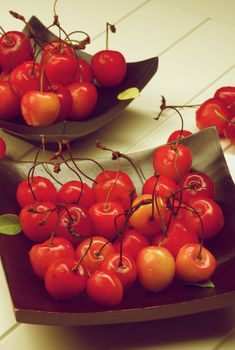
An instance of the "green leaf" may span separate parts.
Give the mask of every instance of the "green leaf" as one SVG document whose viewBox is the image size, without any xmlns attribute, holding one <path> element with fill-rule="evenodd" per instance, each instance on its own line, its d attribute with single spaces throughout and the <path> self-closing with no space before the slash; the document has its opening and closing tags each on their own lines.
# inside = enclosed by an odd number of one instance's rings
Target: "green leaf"
<svg viewBox="0 0 235 350">
<path fill-rule="evenodd" d="M 185 284 L 196 286 L 198 287 L 209 288 L 213 288 L 215 287 L 214 283 L 210 280 L 209 281 L 198 283 L 191 283 L 189 282 Z"/>
<path fill-rule="evenodd" d="M 125 90 L 118 94 L 117 98 L 119 99 L 117 100 L 124 100 L 133 99 L 140 96 L 140 93 L 139 89 L 135 87 L 130 87 L 132 88 L 129 88 Z"/>
<path fill-rule="evenodd" d="M 0 215 L 0 233 L 8 235 L 15 235 L 21 232 L 21 228 L 18 215 L 14 214 L 2 214 L 4 215 Z"/>
</svg>

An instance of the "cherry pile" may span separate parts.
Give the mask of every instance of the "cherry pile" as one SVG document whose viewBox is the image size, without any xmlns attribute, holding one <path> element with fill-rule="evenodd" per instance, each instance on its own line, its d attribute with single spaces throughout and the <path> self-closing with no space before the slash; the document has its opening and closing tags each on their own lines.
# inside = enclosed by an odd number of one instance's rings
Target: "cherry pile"
<svg viewBox="0 0 235 350">
<path fill-rule="evenodd" d="M 110 307 L 120 304 L 125 296 L 125 291 L 136 284 L 148 291 L 156 293 L 169 287 L 176 278 L 188 283 L 204 283 L 210 281 L 216 268 L 216 259 L 206 246 L 206 242 L 219 233 L 224 226 L 224 216 L 220 206 L 216 201 L 216 189 L 213 180 L 206 174 L 192 169 L 192 154 L 189 148 L 178 141 L 174 143 L 168 143 L 157 148 L 152 155 L 152 176 L 145 178 L 143 171 L 129 156 L 109 149 L 98 142 L 96 146 L 111 153 L 117 169 L 105 169 L 95 160 L 90 159 L 97 167 L 97 174 L 94 179 L 80 169 L 79 164 L 72 156 L 68 160 L 63 157 L 63 144 L 51 158 L 50 163 L 53 167 L 53 173 L 46 167 L 48 176 L 40 176 L 36 174 L 37 167 L 46 165 L 35 161 L 27 176 L 18 186 L 16 195 L 20 208 L 19 219 L 23 234 L 33 242 L 29 252 L 29 261 L 34 272 L 43 282 L 48 293 L 57 300 L 77 299 L 81 293 L 86 293 L 93 302 Z M 74 178 L 64 183 L 56 184 L 54 175 L 60 173 L 62 164 L 74 171 Z M 133 166 L 142 184 L 140 188 L 121 167 L 120 157 Z"/>
<path fill-rule="evenodd" d="M 90 63 L 79 57 L 79 51 L 85 49 L 90 42 L 90 38 L 88 34 L 82 31 L 77 30 L 68 35 L 60 24 L 56 13 L 52 25 L 48 27 L 56 26 L 59 30 L 60 36 L 57 40 L 41 44 L 41 38 L 37 37 L 22 15 L 9 11 L 14 17 L 24 22 L 28 31 L 28 35 L 15 30 L 4 32 L 3 28 L 0 28 L 2 32 L 0 39 L 0 119 L 13 120 L 20 116 L 30 126 L 47 126 L 59 121 L 72 120 L 83 120 L 89 117 L 96 106 L 98 98 L 98 86 L 102 86 L 107 88 L 119 85 L 126 76 L 127 66 L 124 56 L 119 51 L 109 50 L 107 45 L 106 49 L 98 52 L 93 56 Z M 106 36 L 109 30 L 115 33 L 115 26 L 106 23 Z M 74 38 L 75 34 L 85 37 L 81 39 Z"/>
</svg>

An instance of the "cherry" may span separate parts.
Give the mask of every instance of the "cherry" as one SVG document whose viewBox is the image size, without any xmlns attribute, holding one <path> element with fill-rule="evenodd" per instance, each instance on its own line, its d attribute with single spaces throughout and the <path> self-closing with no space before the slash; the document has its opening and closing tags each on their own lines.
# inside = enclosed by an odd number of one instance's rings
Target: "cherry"
<svg viewBox="0 0 235 350">
<path fill-rule="evenodd" d="M 47 270 L 51 263 L 56 260 L 63 257 L 74 258 L 75 256 L 75 252 L 74 248 L 71 243 L 67 240 L 61 237 L 53 237 L 41 243 L 35 244 L 32 246 L 29 252 L 29 256 L 30 262 L 35 273 L 42 279 L 44 279 Z"/>
<path fill-rule="evenodd" d="M 21 97 L 28 91 L 31 90 L 40 90 L 40 85 L 41 69 L 39 64 L 33 61 L 25 61 L 16 67 L 12 70 L 9 76 L 9 82 L 12 88 L 17 95 Z"/>
<path fill-rule="evenodd" d="M 142 249 L 138 255 L 136 263 L 137 265 L 137 269 L 138 279 L 142 287 L 147 290 L 153 292 L 158 292 L 164 289 L 170 285 L 174 277 L 175 273 L 175 262 L 173 257 L 169 250 L 164 247 L 150 245 L 150 246 Z"/>
<path fill-rule="evenodd" d="M 78 68 L 77 73 L 76 73 L 72 82 L 74 83 L 79 82 L 93 82 L 93 73 L 90 65 L 86 60 L 79 58 L 78 59 Z"/>
<path fill-rule="evenodd" d="M 46 92 L 42 91 L 30 90 L 24 94 L 21 100 L 21 112 L 24 119 L 28 125 L 35 126 L 47 126 L 52 124 L 56 121 L 60 111 L 60 102 L 59 98 L 56 93 L 52 92 Z"/>
<path fill-rule="evenodd" d="M 183 189 L 182 190 L 180 194 L 177 196 L 181 196 L 181 199 L 185 202 L 189 202 L 189 200 L 196 197 L 205 196 L 214 199 L 215 197 L 215 185 L 211 177 L 206 174 L 202 172 L 197 171 L 193 171 L 191 172 L 186 174 L 182 176 L 181 181 L 179 186 L 179 190 Z"/>
<path fill-rule="evenodd" d="M 25 206 L 20 210 L 19 219 L 22 231 L 30 240 L 37 242 L 43 242 L 51 237 L 51 236 L 55 230 L 57 224 L 58 216 L 55 204 L 48 202 L 43 202 L 39 203 L 30 203 Z"/>
<path fill-rule="evenodd" d="M 54 185 L 51 181 L 51 180 L 45 177 L 41 176 L 33 176 L 28 179 L 25 179 L 21 181 L 17 188 L 16 193 L 17 201 L 22 209 L 25 205 L 30 204 L 36 201 L 40 202 L 45 201 L 49 201 L 53 203 L 57 203 L 57 191 Z"/>
<path fill-rule="evenodd" d="M 201 247 L 199 243 L 190 243 L 192 244 L 187 244 L 182 247 L 179 251 L 176 258 L 176 273 L 178 277 L 187 282 L 196 283 L 206 281 L 210 279 L 214 272 L 216 267 L 216 261 L 212 253 L 205 247 Z"/>
<path fill-rule="evenodd" d="M 90 298 L 97 303 L 104 306 L 115 306 L 120 304 L 123 298 L 123 286 L 120 280 L 113 272 L 109 271 L 104 271 L 99 269 L 94 272 L 89 278 L 87 284 L 87 293 Z"/>
<path fill-rule="evenodd" d="M 72 104 L 73 102 L 71 94 L 67 87 L 59 84 L 53 84 L 47 89 L 50 91 L 54 93 L 58 96 L 60 104 L 60 110 L 55 121 L 58 122 L 66 120 L 70 115 L 72 107 Z"/>
<path fill-rule="evenodd" d="M 89 209 L 89 214 L 92 220 L 95 234 L 100 235 L 109 240 L 112 240 L 119 232 L 123 227 L 125 222 L 124 209 L 119 203 L 111 201 L 107 202 L 103 201 L 104 202 L 98 202 L 93 204 Z"/>
<path fill-rule="evenodd" d="M 141 249 L 149 245 L 149 241 L 146 236 L 140 233 L 134 229 L 127 229 L 122 236 L 123 237 L 118 237 L 114 242 L 113 244 L 116 252 L 120 252 L 120 249 L 122 249 L 123 253 L 125 253 L 131 256 L 135 261 Z"/>
<path fill-rule="evenodd" d="M 67 239 L 75 246 L 77 246 L 81 239 L 89 237 L 93 234 L 93 226 L 92 221 L 86 209 L 77 204 L 73 204 L 69 205 L 66 205 L 65 208 L 61 209 L 56 229 L 56 236 L 63 237 Z"/>
<path fill-rule="evenodd" d="M 58 203 L 68 204 L 72 204 L 76 203 L 81 205 L 82 206 L 87 208 L 87 209 L 95 202 L 94 195 L 92 188 L 85 183 L 83 183 L 77 180 L 71 180 L 62 185 L 62 186 L 58 192 Z"/>
<path fill-rule="evenodd" d="M 83 258 L 82 259 L 82 263 L 84 267 L 90 276 L 94 271 L 95 271 L 99 269 L 102 263 L 106 257 L 116 252 L 115 251 L 113 244 L 102 236 L 93 236 L 90 238 L 84 239 L 76 248 L 76 257 L 79 259 Z"/>
<path fill-rule="evenodd" d="M 1 136 L 0 138 L 0 160 L 1 160 L 5 157 L 6 153 L 6 144 L 3 138 Z"/>
<path fill-rule="evenodd" d="M 105 201 L 109 194 L 109 200 L 114 201 L 120 204 L 124 209 L 128 209 L 131 203 L 130 194 L 135 198 L 136 196 L 136 189 L 134 184 L 128 174 L 122 171 L 108 170 L 104 170 L 97 175 L 94 182 L 92 187 L 94 192 L 95 200 L 99 202 L 100 201 Z"/>
<path fill-rule="evenodd" d="M 223 136 L 223 133 L 224 127 L 231 117 L 228 110 L 226 106 L 222 100 L 216 97 L 213 97 L 203 102 L 196 112 L 196 122 L 197 126 L 200 130 L 211 126 L 215 126 L 219 135 L 219 136 Z"/>
<path fill-rule="evenodd" d="M 181 130 L 176 130 L 169 135 L 167 142 L 168 143 L 175 141 L 178 141 L 183 138 L 188 136 L 192 135 L 192 132 L 187 130 L 183 130 L 179 129 Z"/>
<path fill-rule="evenodd" d="M 8 82 L 0 82 L 0 101 L 1 99 L 0 108 L 0 119 L 5 120 L 10 120 L 15 118 L 20 115 L 20 100 L 19 98 L 12 89 Z"/>
<path fill-rule="evenodd" d="M 213 199 L 205 197 L 197 197 L 190 200 L 188 204 L 194 210 L 186 210 L 185 214 L 184 219 L 187 225 L 197 232 L 198 236 L 207 239 L 212 238 L 220 232 L 224 225 L 224 216 L 221 208 Z"/>
<path fill-rule="evenodd" d="M 192 154 L 189 148 L 181 144 L 171 145 L 167 144 L 159 147 L 154 151 L 153 158 L 153 166 L 156 173 L 170 178 L 176 182 L 178 182 L 182 176 L 190 171 L 192 163 Z"/>
<path fill-rule="evenodd" d="M 229 139 L 229 141 L 233 144 L 235 144 L 235 110 L 234 113 L 234 118 L 233 116 L 229 122 L 225 124 L 224 129 L 224 136 Z"/>
<path fill-rule="evenodd" d="M 97 90 L 94 84 L 89 82 L 78 82 L 76 83 L 72 83 L 67 86 L 72 96 L 72 100 L 73 100 L 71 112 L 69 118 L 69 119 L 74 120 L 81 120 L 85 119 L 91 114 L 95 107 L 97 102 L 98 96 Z"/>
<path fill-rule="evenodd" d="M 87 283 L 88 275 L 82 265 L 83 264 L 78 264 L 77 260 L 73 258 L 61 258 L 55 260 L 49 267 L 46 272 L 45 279 L 45 286 L 48 292 L 51 296 L 57 300 L 65 300 L 70 299 L 79 295 L 85 290 Z"/>
<path fill-rule="evenodd" d="M 102 263 L 100 269 L 103 271 L 110 271 L 114 273 L 120 280 L 123 285 L 124 290 L 128 289 L 129 288 L 135 283 L 137 276 L 137 269 L 135 261 L 131 256 L 125 253 L 124 252 L 121 257 L 119 252 L 114 252 L 116 253 L 111 254 L 105 258 L 105 259 Z"/>
<path fill-rule="evenodd" d="M 1 36 L 0 41 L 0 66 L 2 70 L 10 71 L 16 67 L 20 64 L 25 61 L 32 60 L 33 58 L 33 53 L 30 41 L 24 33 L 17 31 L 8 31 Z"/>
<path fill-rule="evenodd" d="M 163 198 L 170 197 L 173 193 L 177 191 L 178 188 L 175 182 L 175 181 L 170 178 L 163 175 L 160 175 L 157 179 L 156 176 L 153 175 L 147 179 L 144 184 L 142 188 L 142 194 L 152 194 L 155 187 L 155 194 L 158 195 Z"/>
<path fill-rule="evenodd" d="M 214 97 L 217 98 L 218 98 L 223 101 L 224 105 L 229 109 L 230 109 L 231 105 L 235 104 L 235 87 L 233 86 L 223 86 L 216 90 L 215 94 L 214 92 Z"/>
<path fill-rule="evenodd" d="M 173 219 L 171 222 L 166 234 L 164 234 L 160 233 L 153 238 L 152 243 L 152 244 L 167 248 L 173 256 L 175 259 L 177 255 L 179 250 L 182 246 L 183 246 L 188 243 L 198 243 L 199 239 L 197 233 L 191 228 L 184 223 L 184 221 L 177 219 Z"/>
</svg>

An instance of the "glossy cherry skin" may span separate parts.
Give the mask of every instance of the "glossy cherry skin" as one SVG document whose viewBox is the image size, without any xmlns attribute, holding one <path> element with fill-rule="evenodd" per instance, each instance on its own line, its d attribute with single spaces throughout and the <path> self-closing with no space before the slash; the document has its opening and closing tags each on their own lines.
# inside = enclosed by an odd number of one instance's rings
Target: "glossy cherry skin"
<svg viewBox="0 0 235 350">
<path fill-rule="evenodd" d="M 192 155 L 191 150 L 187 147 L 181 144 L 171 145 L 167 144 L 159 147 L 154 151 L 153 158 L 153 166 L 156 173 L 171 178 L 173 181 L 178 182 L 182 176 L 190 171 L 192 163 Z"/>
<path fill-rule="evenodd" d="M 114 242 L 114 247 L 116 251 L 120 253 L 121 246 L 122 244 L 122 249 L 123 253 L 126 253 L 131 256 L 135 261 L 138 255 L 138 254 L 142 248 L 147 247 L 150 243 L 147 237 L 134 229 L 127 229 L 124 233 L 121 239 L 119 236 Z"/>
<path fill-rule="evenodd" d="M 87 273 L 81 264 L 77 267 L 77 260 L 73 258 L 61 258 L 56 260 L 51 264 L 47 270 L 45 277 L 45 286 L 48 292 L 51 296 L 57 300 L 65 300 L 73 298 L 78 296 L 85 290 L 87 283 L 88 277 Z"/>
<path fill-rule="evenodd" d="M 48 42 L 43 46 L 42 55 L 41 61 L 45 63 L 46 59 L 50 57 L 54 54 L 61 54 L 74 56 L 74 52 L 71 46 L 67 43 L 63 41 L 57 40 L 53 40 L 55 41 L 50 41 Z"/>
<path fill-rule="evenodd" d="M 57 122 L 63 121 L 69 118 L 72 107 L 72 104 L 73 102 L 71 94 L 67 87 L 59 84 L 54 84 L 47 90 L 54 93 L 58 96 L 60 104 L 60 110 L 58 115 L 56 119 L 56 123 Z"/>
<path fill-rule="evenodd" d="M 74 77 L 73 82 L 73 83 L 78 82 L 93 82 L 93 73 L 90 65 L 86 60 L 79 58 L 78 61 L 78 68 L 77 72 Z"/>
<path fill-rule="evenodd" d="M 196 124 L 197 126 L 200 130 L 211 126 L 215 126 L 219 135 L 219 136 L 223 136 L 223 133 L 224 127 L 228 120 L 231 119 L 229 112 L 224 103 L 221 99 L 214 97 L 203 102 L 196 112 Z"/>
<path fill-rule="evenodd" d="M 96 88 L 94 84 L 89 82 L 76 82 L 78 83 L 73 83 L 68 85 L 68 89 L 70 92 L 72 96 L 72 100 L 73 100 L 71 112 L 69 118 L 69 119 L 74 120 L 82 120 L 88 118 L 94 109 L 96 105 L 98 97 L 98 93 Z"/>
<path fill-rule="evenodd" d="M 203 196 L 208 197 L 214 199 L 215 197 L 215 185 L 211 177 L 206 174 L 202 172 L 197 171 L 193 171 L 189 173 L 182 176 L 180 185 L 179 186 L 179 191 L 182 187 L 181 195 L 182 195 L 181 199 L 185 202 L 189 202 L 190 199 L 197 197 Z M 179 198 L 180 194 L 178 194 Z"/>
<path fill-rule="evenodd" d="M 171 143 L 170 142 L 181 140 L 179 139 L 192 135 L 192 132 L 187 130 L 176 130 L 170 134 L 168 138 L 167 143 Z"/>
<path fill-rule="evenodd" d="M 166 218 L 167 214 L 167 210 L 164 202 L 160 196 L 156 197 L 157 203 L 157 207 L 154 200 L 154 211 L 152 207 L 153 206 L 152 201 L 152 194 L 146 194 L 144 195 L 139 195 L 133 202 L 133 208 L 136 208 L 132 214 L 129 220 L 129 224 L 135 229 L 142 234 L 149 237 L 162 231 L 162 221 L 164 222 Z"/>
<path fill-rule="evenodd" d="M 87 208 L 87 209 L 95 202 L 94 195 L 92 188 L 85 183 L 81 183 L 80 181 L 76 180 L 71 180 L 62 185 L 58 192 L 58 202 L 61 203 L 68 204 L 72 204 L 76 203 L 81 205 L 82 206 Z"/>
<path fill-rule="evenodd" d="M 11 120 L 15 118 L 20 115 L 21 111 L 20 106 L 20 100 L 19 98 L 12 89 L 9 83 L 7 82 L 0 82 L 0 102 L 1 100 L 0 107 L 0 119 L 5 120 Z"/>
<path fill-rule="evenodd" d="M 114 170 L 105 170 L 98 174 L 92 187 L 94 192 L 95 200 L 98 201 L 105 201 L 109 193 L 109 200 L 117 202 L 125 209 L 129 209 L 131 203 L 130 196 L 131 191 L 134 199 L 136 196 L 136 189 L 134 184 L 128 174 L 122 171 L 118 172 Z"/>
<path fill-rule="evenodd" d="M 73 204 L 69 205 L 66 205 L 66 208 L 62 209 L 59 214 L 59 218 L 56 229 L 56 236 L 63 237 L 69 240 L 75 247 L 79 244 L 82 239 L 89 237 L 93 234 L 93 226 L 91 218 L 88 213 L 87 209 L 77 204 Z"/>
<path fill-rule="evenodd" d="M 154 175 L 147 179 L 142 188 L 142 194 L 152 194 L 155 187 L 155 194 L 156 194 L 163 198 L 170 197 L 173 193 L 177 191 L 178 187 L 175 182 L 175 181 L 168 177 L 161 175 L 157 178 Z"/>
<path fill-rule="evenodd" d="M 125 290 L 131 287 L 135 282 L 137 278 L 137 269 L 135 261 L 132 257 L 125 253 L 123 254 L 121 258 L 120 259 L 120 254 L 119 252 L 115 252 L 107 257 L 105 259 L 102 263 L 100 269 L 104 271 L 110 271 L 114 273 L 120 280 L 123 286 L 124 290 Z"/>
<path fill-rule="evenodd" d="M 84 239 L 76 248 L 76 256 L 78 259 L 82 259 L 82 263 L 84 267 L 90 276 L 94 271 L 95 271 L 99 269 L 102 263 L 105 259 L 108 256 L 116 252 L 115 251 L 113 244 L 102 236 L 93 236 L 90 238 Z"/>
<path fill-rule="evenodd" d="M 42 279 L 44 279 L 47 270 L 51 263 L 56 260 L 63 257 L 74 258 L 75 256 L 75 252 L 74 248 L 71 243 L 67 240 L 61 237 L 54 237 L 42 243 L 34 244 L 31 248 L 29 252 L 29 257 L 31 265 L 35 273 Z"/>
<path fill-rule="evenodd" d="M 16 192 L 17 201 L 21 208 L 28 204 L 35 202 L 35 198 L 37 202 L 48 201 L 49 201 L 55 204 L 57 201 L 57 191 L 54 185 L 51 181 L 51 180 L 45 177 L 41 176 L 36 176 L 35 174 L 35 176 L 22 180 L 18 186 Z"/>
<path fill-rule="evenodd" d="M 60 102 L 58 97 L 55 93 L 51 92 L 47 92 L 31 90 L 24 94 L 21 100 L 21 112 L 24 119 L 27 124 L 31 126 L 47 126 L 52 124 L 56 121 L 60 111 Z"/>
<path fill-rule="evenodd" d="M 201 251 L 200 259 L 198 255 L 200 248 L 200 244 L 196 243 L 197 244 L 187 244 L 180 249 L 178 254 L 176 258 L 176 273 L 178 277 L 187 282 L 196 283 L 205 281 L 209 280 L 212 276 L 216 268 L 217 263 L 215 258 L 211 252 L 207 248 L 203 247 Z"/>
<path fill-rule="evenodd" d="M 29 40 L 24 33 L 17 31 L 9 31 L 1 36 L 0 41 L 0 67 L 4 70 L 10 71 L 14 68 L 20 64 L 25 61 L 32 60 L 33 58 L 33 53 L 31 45 Z"/>
<path fill-rule="evenodd" d="M 6 144 L 3 138 L 0 137 L 0 160 L 1 160 L 5 157 L 6 153 Z"/>
<path fill-rule="evenodd" d="M 77 72 L 78 68 L 77 60 L 76 57 L 70 54 L 62 53 L 54 52 L 56 53 L 48 54 L 48 55 L 46 59 L 42 59 L 40 63 L 42 71 L 44 72 L 45 70 L 45 80 L 48 80 L 50 84 L 56 84 L 65 85 L 65 86 L 69 84 L 73 81 L 74 76 Z"/>
<path fill-rule="evenodd" d="M 120 52 L 111 50 L 102 50 L 93 55 L 91 61 L 91 67 L 95 78 L 98 83 L 103 86 L 110 87 L 119 85 L 125 77 L 127 72 L 127 66 L 126 61 L 124 57 Z"/>
<path fill-rule="evenodd" d="M 142 287 L 147 290 L 153 292 L 158 292 L 168 287 L 171 283 L 175 275 L 175 262 L 173 257 L 171 253 L 164 247 L 150 245 L 150 246 L 142 249 L 138 255 L 136 263 L 137 265 L 137 269 L 138 279 Z"/>
<path fill-rule="evenodd" d="M 98 202 L 93 204 L 89 209 L 89 214 L 92 220 L 95 234 L 102 236 L 108 240 L 112 240 L 123 228 L 125 220 L 124 211 L 123 207 L 119 203 L 110 201 L 108 203 L 104 202 Z"/>
<path fill-rule="evenodd" d="M 9 82 L 12 88 L 17 95 L 21 97 L 28 91 L 30 90 L 34 90 L 39 91 L 40 89 L 40 83 L 41 69 L 39 64 L 33 61 L 25 61 L 18 66 L 14 68 L 11 72 L 9 76 Z"/>
<path fill-rule="evenodd" d="M 224 86 L 217 89 L 214 95 L 214 97 L 218 98 L 223 101 L 223 102 L 228 109 L 229 107 L 235 103 L 235 87 L 233 86 Z"/>
<path fill-rule="evenodd" d="M 43 242 L 51 237 L 51 236 L 55 230 L 57 224 L 58 216 L 56 209 L 56 207 L 53 203 L 49 202 L 43 202 L 39 203 L 30 203 L 25 206 L 20 210 L 19 219 L 22 231 L 29 239 L 35 242 Z M 33 209 L 35 212 L 30 211 Z"/>
<path fill-rule="evenodd" d="M 196 212 L 192 210 L 187 210 L 185 213 L 184 219 L 188 226 L 197 232 L 198 236 L 200 237 L 204 236 L 205 240 L 206 239 L 212 238 L 220 232 L 224 225 L 224 216 L 221 208 L 213 199 L 205 197 L 198 197 L 189 201 L 189 206 L 193 208 Z M 203 224 L 203 231 L 202 227 L 201 220 Z M 200 214 L 200 219 L 199 217 Z"/>
<path fill-rule="evenodd" d="M 167 229 L 167 234 L 165 235 L 161 233 L 155 236 L 152 241 L 152 244 L 167 248 L 170 251 L 174 258 L 177 256 L 179 249 L 183 246 L 188 243 L 198 243 L 199 239 L 197 234 L 193 229 L 189 227 L 181 220 L 173 219 L 168 230 Z"/>
<path fill-rule="evenodd" d="M 123 286 L 120 280 L 113 272 L 109 271 L 104 271 L 99 269 L 94 272 L 89 278 L 87 284 L 87 288 L 86 290 L 89 297 L 96 303 L 103 306 L 107 306 L 111 307 L 116 306 L 120 304 L 123 298 Z"/>
</svg>

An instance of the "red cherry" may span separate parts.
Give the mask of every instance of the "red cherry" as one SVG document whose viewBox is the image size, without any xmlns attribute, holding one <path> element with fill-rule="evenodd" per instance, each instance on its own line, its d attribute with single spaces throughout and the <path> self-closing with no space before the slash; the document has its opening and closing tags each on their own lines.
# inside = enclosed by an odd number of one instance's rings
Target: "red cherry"
<svg viewBox="0 0 235 350">
<path fill-rule="evenodd" d="M 73 83 L 80 82 L 92 82 L 93 80 L 93 73 L 90 65 L 86 60 L 79 58 L 78 61 L 78 68 L 77 72 L 74 77 L 73 82 Z"/>
<path fill-rule="evenodd" d="M 197 233 L 191 228 L 187 226 L 184 222 L 180 220 L 174 219 L 171 223 L 166 235 L 165 237 L 163 234 L 159 234 L 153 238 L 152 243 L 153 244 L 162 246 L 166 248 L 170 251 L 175 259 L 177 255 L 180 248 L 186 244 L 191 243 L 198 243 L 199 239 Z"/>
<path fill-rule="evenodd" d="M 47 126 L 52 124 L 56 121 L 60 111 L 60 101 L 58 97 L 55 93 L 51 92 L 47 92 L 31 90 L 24 94 L 21 100 L 21 111 L 24 119 L 28 125 L 35 126 Z"/>
<path fill-rule="evenodd" d="M 233 104 L 235 103 L 235 87 L 233 86 L 223 86 L 216 90 L 215 94 L 214 95 L 215 98 L 218 98 L 223 101 L 224 105 L 228 108 Z"/>
<path fill-rule="evenodd" d="M 91 62 L 91 67 L 95 78 L 98 83 L 103 86 L 110 87 L 119 85 L 122 82 L 126 75 L 127 70 L 127 66 L 126 61 L 124 57 L 120 52 L 111 50 L 103 50 L 98 52 L 92 57 Z"/>
<path fill-rule="evenodd" d="M 27 237 L 33 241 L 38 242 L 43 242 L 51 237 L 51 236 L 55 230 L 57 224 L 58 216 L 56 209 L 56 207 L 53 203 L 49 202 L 43 202 L 39 203 L 34 203 L 28 204 L 21 209 L 19 216 L 20 224 L 23 232 Z"/>
<path fill-rule="evenodd" d="M 15 118 L 20 115 L 20 100 L 19 98 L 12 89 L 8 82 L 0 82 L 0 102 L 1 100 L 0 107 L 0 119 L 5 120 L 10 120 Z"/>
<path fill-rule="evenodd" d="M 123 227 L 125 219 L 124 214 L 124 209 L 119 203 L 110 201 L 108 203 L 104 202 L 98 202 L 92 205 L 89 209 L 89 214 L 92 220 L 95 234 L 100 235 L 109 240 L 111 240 L 118 234 L 118 230 L 121 230 Z"/>
<path fill-rule="evenodd" d="M 129 229 L 124 232 L 122 239 L 119 237 L 115 240 L 114 245 L 116 252 L 120 252 L 120 247 L 122 243 L 122 247 L 123 253 L 126 253 L 131 256 L 136 260 L 137 256 L 141 249 L 149 245 L 149 241 L 146 236 L 145 236 L 134 229 Z"/>
<path fill-rule="evenodd" d="M 190 227 L 197 232 L 198 236 L 200 237 L 204 236 L 205 240 L 206 239 L 212 238 L 220 232 L 224 225 L 224 216 L 221 207 L 212 199 L 205 197 L 199 197 L 190 200 L 188 204 L 196 211 L 190 210 L 186 210 L 184 219 L 186 224 Z M 201 227 L 203 223 L 203 228 Z"/>
<path fill-rule="evenodd" d="M 82 259 L 82 263 L 84 267 L 90 276 L 94 271 L 95 271 L 99 269 L 102 263 L 106 257 L 116 252 L 115 251 L 113 244 L 103 237 L 101 236 L 93 236 L 90 238 L 84 239 L 76 248 L 76 256 L 78 259 Z"/>
<path fill-rule="evenodd" d="M 4 33 L 0 39 L 0 67 L 4 70 L 10 71 L 14 68 L 20 64 L 25 61 L 32 60 L 33 58 L 33 53 L 31 45 L 29 40 L 24 33 L 17 31 L 9 31 Z"/>
<path fill-rule="evenodd" d="M 87 284 L 87 293 L 90 298 L 97 303 L 104 306 L 115 306 L 120 304 L 123 298 L 123 288 L 122 284 L 120 280 L 113 272 L 108 271 L 96 270 L 89 278 Z"/>
<path fill-rule="evenodd" d="M 156 173 L 170 178 L 176 182 L 179 181 L 182 176 L 190 171 L 192 163 L 192 154 L 189 148 L 181 144 L 171 145 L 167 144 L 159 147 L 156 149 L 153 155 L 153 166 Z"/>
<path fill-rule="evenodd" d="M 74 248 L 71 243 L 67 240 L 61 237 L 55 237 L 52 239 L 46 240 L 45 242 L 36 244 L 32 246 L 29 252 L 29 256 L 30 262 L 35 273 L 42 279 L 44 279 L 47 270 L 51 263 L 56 260 L 60 258 L 75 258 L 75 252 Z"/>
<path fill-rule="evenodd" d="M 65 300 L 70 299 L 79 295 L 85 290 L 87 284 L 88 276 L 85 270 L 81 264 L 78 265 L 77 260 L 73 258 L 61 258 L 56 260 L 51 264 L 47 270 L 45 277 L 45 286 L 49 294 L 57 300 Z"/>
<path fill-rule="evenodd" d="M 170 197 L 173 193 L 177 191 L 178 188 L 175 182 L 175 181 L 168 177 L 161 175 L 160 175 L 158 179 L 154 176 L 151 176 L 151 177 L 147 179 L 142 188 L 142 194 L 149 194 L 153 193 L 154 188 L 156 184 L 155 193 L 156 194 L 163 198 Z"/>
<path fill-rule="evenodd" d="M 67 86 L 72 96 L 72 100 L 73 100 L 71 112 L 69 118 L 69 119 L 74 120 L 81 120 L 85 119 L 91 114 L 95 107 L 97 102 L 98 96 L 97 90 L 94 84 L 89 82 L 76 82 L 78 83 L 73 83 Z"/>
<path fill-rule="evenodd" d="M 79 205 L 75 204 L 66 205 L 66 207 L 59 212 L 59 218 L 56 229 L 56 236 L 63 237 L 67 239 L 76 247 L 82 238 L 90 237 L 93 233 L 93 228 L 92 221 L 89 215 L 87 210 Z"/>
<path fill-rule="evenodd" d="M 49 90 L 50 91 L 54 93 L 58 96 L 60 104 L 60 110 L 58 115 L 56 119 L 56 122 L 67 120 L 70 115 L 72 107 L 72 104 L 73 102 L 71 94 L 67 87 L 59 84 L 53 84 Z"/>
<path fill-rule="evenodd" d="M 21 64 L 13 69 L 10 74 L 9 77 L 9 82 L 12 88 L 17 95 L 21 97 L 28 91 L 31 90 L 40 90 L 40 82 L 41 70 L 39 64 L 33 61 L 26 61 Z"/>
<path fill-rule="evenodd" d="M 84 207 L 88 208 L 95 202 L 93 190 L 85 183 L 81 183 L 80 181 L 75 180 L 71 180 L 62 185 L 62 186 L 58 192 L 58 201 L 59 203 L 68 204 L 72 204 L 76 203 L 79 204 Z"/>
<path fill-rule="evenodd" d="M 35 202 L 35 200 L 39 202 L 48 201 L 55 203 L 57 202 L 57 191 L 53 183 L 48 178 L 40 176 L 34 176 L 27 179 L 25 179 L 18 185 L 16 193 L 17 201 L 21 208 L 28 204 Z"/>
<path fill-rule="evenodd" d="M 71 46 L 67 43 L 63 41 L 57 40 L 53 40 L 55 41 L 50 41 L 48 42 L 43 46 L 42 55 L 41 61 L 44 62 L 50 57 L 54 54 L 57 53 L 74 56 L 74 52 Z"/>
<path fill-rule="evenodd" d="M 231 118 L 230 122 L 226 123 L 224 127 L 224 136 L 229 139 L 229 141 L 233 144 L 235 144 L 235 116 L 234 117 Z M 234 110 L 234 116 L 235 114 L 235 112 Z"/>
<path fill-rule="evenodd" d="M 5 157 L 6 153 L 6 144 L 3 138 L 0 137 L 0 160 L 1 160 Z"/>
<path fill-rule="evenodd" d="M 168 138 L 167 143 L 171 143 L 170 142 L 181 140 L 179 139 L 192 135 L 192 132 L 187 130 L 174 130 L 176 131 L 172 132 Z"/>
<path fill-rule="evenodd" d="M 122 258 L 120 258 L 120 254 L 121 253 L 117 252 L 106 257 L 104 261 L 102 263 L 100 269 L 104 271 L 110 271 L 114 273 L 120 280 L 123 285 L 124 290 L 128 289 L 129 288 L 133 285 L 136 280 L 137 276 L 137 269 L 136 264 L 133 258 L 125 253 L 122 256 Z"/>
<path fill-rule="evenodd" d="M 215 185 L 211 177 L 206 174 L 202 172 L 197 171 L 193 171 L 189 173 L 182 176 L 180 185 L 179 186 L 179 191 L 181 188 L 183 189 L 181 193 L 182 197 L 183 202 L 190 202 L 188 201 L 192 198 L 203 196 L 205 196 L 214 199 L 215 197 Z M 180 194 L 177 195 L 180 196 Z"/>
<path fill-rule="evenodd" d="M 113 170 L 106 170 L 99 173 L 95 179 L 94 183 L 92 187 L 94 192 L 96 202 L 105 201 L 108 195 L 110 200 L 118 203 L 125 209 L 129 209 L 131 202 L 130 197 L 131 191 L 134 199 L 136 196 L 136 189 L 134 184 L 128 174 L 122 171 L 117 172 Z"/>
<path fill-rule="evenodd" d="M 203 103 L 201 105 L 197 110 L 196 113 L 196 122 L 197 126 L 200 130 L 211 126 L 215 126 L 218 132 L 219 136 L 223 136 L 223 133 L 224 127 L 228 120 L 231 118 L 229 112 L 224 103 L 221 99 L 215 97 L 207 100 Z"/>
</svg>

